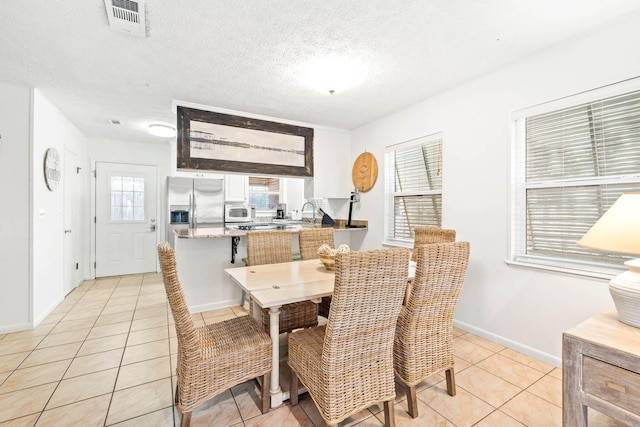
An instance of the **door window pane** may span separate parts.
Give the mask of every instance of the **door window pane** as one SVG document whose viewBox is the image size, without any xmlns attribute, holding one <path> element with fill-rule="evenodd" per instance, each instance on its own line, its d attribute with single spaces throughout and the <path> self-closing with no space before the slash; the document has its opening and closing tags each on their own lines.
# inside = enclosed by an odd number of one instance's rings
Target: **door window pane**
<svg viewBox="0 0 640 427">
<path fill-rule="evenodd" d="M 145 217 L 144 204 L 145 200 L 144 187 L 144 178 L 131 176 L 110 176 L 111 194 L 110 200 L 111 204 L 111 222 L 145 222 Z"/>
</svg>

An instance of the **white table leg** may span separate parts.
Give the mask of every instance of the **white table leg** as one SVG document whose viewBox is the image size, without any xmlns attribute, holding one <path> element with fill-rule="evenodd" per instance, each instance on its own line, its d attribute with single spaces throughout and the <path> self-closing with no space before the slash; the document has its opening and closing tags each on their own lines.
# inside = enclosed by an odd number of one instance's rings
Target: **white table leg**
<svg viewBox="0 0 640 427">
<path fill-rule="evenodd" d="M 272 370 L 270 378 L 270 386 L 271 408 L 279 407 L 283 401 L 282 391 L 280 387 L 279 380 L 279 322 L 280 306 L 270 307 L 269 315 L 270 313 L 270 335 L 272 342 Z"/>
<path fill-rule="evenodd" d="M 251 298 L 249 298 L 249 302 L 252 306 L 253 317 L 256 322 L 260 325 L 262 325 L 262 308 Z"/>
</svg>

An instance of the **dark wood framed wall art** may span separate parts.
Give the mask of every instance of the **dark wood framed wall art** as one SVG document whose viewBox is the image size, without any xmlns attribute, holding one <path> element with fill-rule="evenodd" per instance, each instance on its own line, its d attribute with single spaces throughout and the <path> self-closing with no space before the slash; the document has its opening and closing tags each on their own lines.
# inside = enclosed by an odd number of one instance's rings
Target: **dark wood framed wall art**
<svg viewBox="0 0 640 427">
<path fill-rule="evenodd" d="M 177 106 L 177 169 L 205 170 L 291 176 L 313 176 L 313 149 L 314 129 L 305 127 Z"/>
</svg>

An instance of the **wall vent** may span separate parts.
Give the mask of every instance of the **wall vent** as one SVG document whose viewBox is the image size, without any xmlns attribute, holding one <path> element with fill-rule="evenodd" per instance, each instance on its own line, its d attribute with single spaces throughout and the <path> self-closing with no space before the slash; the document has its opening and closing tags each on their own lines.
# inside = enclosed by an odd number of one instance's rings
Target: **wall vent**
<svg viewBox="0 0 640 427">
<path fill-rule="evenodd" d="M 111 28 L 130 33 L 139 36 L 146 37 L 145 12 L 145 6 L 143 1 L 137 0 L 104 0 L 106 8 L 109 24 Z"/>
</svg>

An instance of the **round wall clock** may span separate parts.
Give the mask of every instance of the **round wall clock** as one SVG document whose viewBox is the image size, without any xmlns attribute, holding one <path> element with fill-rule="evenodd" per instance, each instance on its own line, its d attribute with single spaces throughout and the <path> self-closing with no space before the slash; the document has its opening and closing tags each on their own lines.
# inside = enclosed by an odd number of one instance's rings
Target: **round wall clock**
<svg viewBox="0 0 640 427">
<path fill-rule="evenodd" d="M 352 180 L 355 187 L 362 192 L 367 192 L 373 187 L 376 181 L 378 173 L 378 165 L 374 155 L 366 151 L 359 155 L 355 161 L 352 170 Z"/>
<path fill-rule="evenodd" d="M 59 183 L 61 177 L 60 160 L 58 152 L 55 148 L 48 148 L 45 154 L 44 163 L 44 175 L 46 184 L 49 190 L 52 191 L 57 190 Z"/>
</svg>

